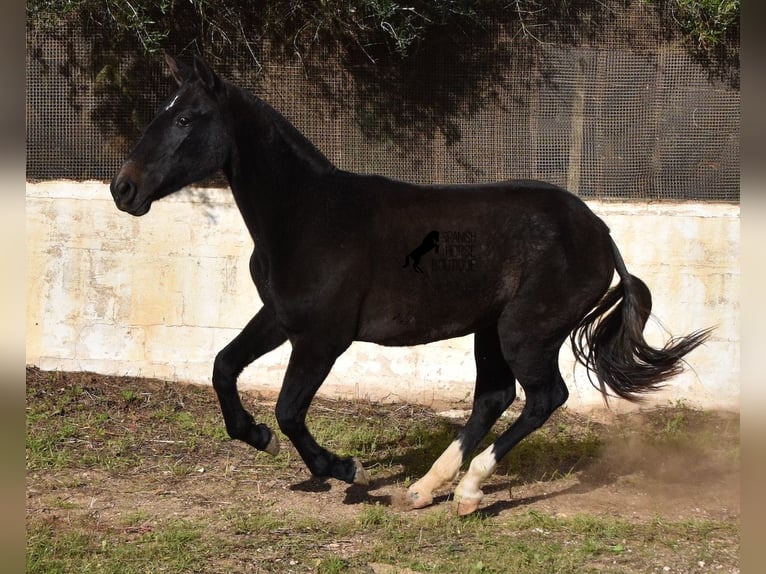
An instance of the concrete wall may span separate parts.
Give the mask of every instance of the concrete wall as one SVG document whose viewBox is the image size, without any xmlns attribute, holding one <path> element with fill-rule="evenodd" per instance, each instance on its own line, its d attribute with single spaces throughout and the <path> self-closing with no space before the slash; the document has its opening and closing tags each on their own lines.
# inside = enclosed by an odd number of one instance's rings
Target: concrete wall
<svg viewBox="0 0 766 574">
<path fill-rule="evenodd" d="M 116 210 L 104 182 L 55 182 L 27 183 L 27 292 L 26 333 L 27 363 L 44 369 L 87 370 L 107 374 L 144 376 L 209 384 L 214 354 L 234 336 L 261 305 L 247 271 L 252 244 L 227 189 L 188 189 L 155 204 L 147 216 L 137 219 Z M 670 333 L 677 335 L 714 324 L 717 328 L 710 342 L 687 357 L 690 368 L 651 400 L 655 403 L 682 400 L 699 407 L 739 409 L 739 206 L 719 204 L 662 204 L 590 202 L 591 207 L 607 221 L 631 272 L 645 280 L 654 296 L 654 313 Z M 357 342 L 340 358 L 321 391 L 323 395 L 417 402 L 433 405 L 470 400 L 475 374 L 470 336 L 411 348 L 385 348 Z M 269 392 L 278 390 L 290 349 L 288 343 L 245 369 L 239 386 Z M 603 405 L 601 397 L 590 385 L 584 370 L 574 364 L 568 347 L 561 352 L 560 364 L 570 389 L 569 407 L 583 410 Z M 667 337 L 658 322 L 650 321 L 647 338 L 658 345 Z M 627 408 L 625 402 L 613 401 L 613 408 Z"/>
</svg>

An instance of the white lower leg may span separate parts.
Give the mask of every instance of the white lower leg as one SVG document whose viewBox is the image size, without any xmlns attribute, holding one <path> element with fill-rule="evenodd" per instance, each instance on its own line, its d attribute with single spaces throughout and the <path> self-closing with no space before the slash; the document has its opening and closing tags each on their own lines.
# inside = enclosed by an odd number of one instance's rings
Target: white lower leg
<svg viewBox="0 0 766 574">
<path fill-rule="evenodd" d="M 455 490 L 455 499 L 458 503 L 458 512 L 461 514 L 469 514 L 477 509 L 483 497 L 483 493 L 480 488 L 482 483 L 492 474 L 497 464 L 497 462 L 492 445 L 473 459 L 468 470 L 458 485 Z"/>
<path fill-rule="evenodd" d="M 421 508 L 432 504 L 433 500 L 433 491 L 444 484 L 453 480 L 456 476 L 462 463 L 462 454 L 460 440 L 455 440 L 450 445 L 434 463 L 426 475 L 412 485 L 408 490 L 411 503 L 414 508 Z"/>
</svg>

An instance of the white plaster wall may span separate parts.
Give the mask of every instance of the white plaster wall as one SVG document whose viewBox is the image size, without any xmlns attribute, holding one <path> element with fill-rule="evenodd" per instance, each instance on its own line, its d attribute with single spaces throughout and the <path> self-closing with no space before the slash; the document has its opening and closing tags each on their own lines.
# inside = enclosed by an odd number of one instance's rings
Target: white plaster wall
<svg viewBox="0 0 766 574">
<path fill-rule="evenodd" d="M 249 277 L 248 260 L 253 246 L 227 189 L 189 189 L 156 203 L 148 215 L 138 219 L 116 210 L 105 183 L 58 181 L 26 184 L 27 266 L 26 361 L 43 369 L 85 370 L 118 375 L 134 375 L 209 384 L 214 356 L 239 330 L 261 305 Z M 631 272 L 647 282 L 654 297 L 654 312 L 667 330 L 676 335 L 712 325 L 717 327 L 709 343 L 688 356 L 689 369 L 650 399 L 655 403 L 682 400 L 697 407 L 739 409 L 739 206 L 716 204 L 662 204 L 589 202 L 594 211 L 606 220 Z M 471 399 L 474 374 L 471 336 L 410 348 L 387 348 L 357 342 L 339 359 L 321 391 L 325 396 L 352 397 L 442 405 Z M 240 387 L 268 392 L 277 392 L 290 350 L 288 343 L 247 368 L 240 379 Z M 590 386 L 585 371 L 574 363 L 566 346 L 559 362 L 570 389 L 569 408 L 584 410 L 603 405 L 601 395 Z M 647 338 L 658 345 L 666 337 L 658 323 L 650 322 Z M 625 401 L 612 401 L 612 408 L 627 408 Z"/>
</svg>

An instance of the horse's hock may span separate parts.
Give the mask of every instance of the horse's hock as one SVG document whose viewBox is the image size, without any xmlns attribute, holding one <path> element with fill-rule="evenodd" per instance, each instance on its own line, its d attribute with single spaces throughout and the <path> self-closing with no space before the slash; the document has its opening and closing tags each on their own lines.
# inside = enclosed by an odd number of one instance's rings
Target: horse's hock
<svg viewBox="0 0 766 574">
<path fill-rule="evenodd" d="M 155 217 L 128 220 L 116 210 L 103 182 L 52 181 L 27 184 L 27 362 L 45 369 L 90 370 L 106 374 L 147 376 L 209 384 L 214 354 L 241 330 L 245 318 L 260 307 L 247 267 L 252 245 L 227 189 L 191 189 L 154 204 Z M 646 281 L 653 291 L 654 312 L 663 324 L 649 320 L 646 339 L 657 344 L 667 338 L 662 325 L 675 335 L 706 326 L 716 326 L 711 339 L 687 358 L 692 367 L 673 379 L 664 390 L 646 397 L 652 404 L 678 400 L 708 408 L 739 409 L 739 206 L 726 204 L 657 204 L 589 201 L 591 208 L 606 221 L 632 272 Z M 475 376 L 471 336 L 410 348 L 391 348 L 356 342 L 338 360 L 320 392 L 324 395 L 407 401 L 438 405 L 470 399 Z M 287 344 L 248 367 L 240 380 L 240 388 L 277 393 L 290 350 Z M 561 370 L 570 390 L 568 408 L 587 409 L 603 405 L 601 395 L 590 386 L 585 371 L 574 365 L 566 345 L 560 356 Z M 626 403 L 612 400 L 613 409 Z"/>
</svg>

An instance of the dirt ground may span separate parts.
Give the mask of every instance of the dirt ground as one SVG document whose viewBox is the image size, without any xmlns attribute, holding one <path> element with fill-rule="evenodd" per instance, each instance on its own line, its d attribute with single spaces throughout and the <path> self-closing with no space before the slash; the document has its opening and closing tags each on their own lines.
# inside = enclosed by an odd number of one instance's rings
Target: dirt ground
<svg viewBox="0 0 766 574">
<path fill-rule="evenodd" d="M 371 502 L 406 512 L 406 483 L 423 473 L 457 429 L 462 417 L 448 419 L 436 412 L 410 405 L 377 405 L 318 400 L 313 407 L 319 418 L 369 421 L 410 430 L 413 421 L 442 429 L 432 445 L 395 451 L 396 436 L 368 457 L 358 455 L 370 472 L 373 481 L 368 488 L 312 478 L 290 444 L 284 438 L 279 462 L 240 443 L 226 439 L 213 389 L 145 380 L 84 374 L 46 373 L 33 368 L 27 370 L 27 519 L 62 525 L 78 513 L 107 528 L 151 529 L 151 516 L 174 516 L 193 520 L 243 507 L 266 508 L 275 515 L 318 517 L 328 522 L 353 519 Z M 501 467 L 484 489 L 486 495 L 479 512 L 488 517 L 504 517 L 534 510 L 557 518 L 587 514 L 618 516 L 623 519 L 737 521 L 740 514 L 739 417 L 736 413 L 701 411 L 679 405 L 628 414 L 587 417 L 562 409 L 556 413 L 526 455 Z M 274 404 L 251 393 L 242 399 L 259 420 L 268 420 Z M 125 526 L 125 514 L 132 509 L 151 509 L 145 520 Z M 417 512 L 433 512 L 451 502 L 449 488 L 437 495 L 434 507 Z M 44 425 L 48 434 L 39 438 L 43 455 L 31 453 L 37 439 L 29 436 Z M 570 446 L 581 453 L 573 459 L 561 454 Z M 55 451 L 45 451 L 45 442 L 59 441 Z M 62 463 L 49 460 L 50 455 L 71 457 Z M 342 554 L 344 543 L 353 546 L 354 542 L 339 540 L 336 550 Z M 535 459 L 528 468 L 518 461 Z"/>
<path fill-rule="evenodd" d="M 609 417 L 603 414 L 598 418 L 609 421 L 602 427 L 604 445 L 597 459 L 566 475 L 516 483 L 505 476 L 495 477 L 484 489 L 483 512 L 501 515 L 522 507 L 566 516 L 582 512 L 613 511 L 644 518 L 654 516 L 675 519 L 692 516 L 714 518 L 738 516 L 740 512 L 739 456 L 729 456 L 731 448 L 738 448 L 739 418 L 735 413 L 687 410 L 684 414 L 683 429 L 670 428 L 679 415 L 665 416 L 658 423 L 656 410 Z M 259 477 L 249 484 L 233 480 L 231 496 L 237 497 L 239 490 L 252 489 L 280 505 L 293 509 L 310 508 L 312 512 L 353 513 L 353 499 L 384 502 L 400 506 L 403 485 L 386 478 L 373 482 L 369 489 L 355 489 L 334 481 L 322 481 L 312 478 L 297 456 L 292 456 L 288 466 L 270 477 Z M 210 452 L 199 449 L 193 463 L 199 470 L 199 480 L 187 481 L 185 493 L 174 493 L 188 499 L 191 513 L 195 505 L 204 512 L 203 502 L 230 498 L 220 491 L 221 485 L 204 480 L 207 469 L 227 469 L 235 476 L 265 456 L 240 443 L 226 441 Z M 109 497 L 141 496 L 143 491 L 132 492 L 133 476 L 127 476 L 125 485 L 99 492 L 82 491 L 80 495 L 107 509 L 115 503 Z M 125 378 L 89 375 L 87 386 L 93 395 L 102 396 L 130 387 Z M 250 402 L 258 402 L 258 411 L 273 410 L 273 402 L 253 395 Z M 680 431 L 699 440 L 662 440 Z M 646 431 L 659 424 L 660 440 L 647 439 Z M 175 495 L 172 491 L 159 488 L 146 493 L 155 502 L 157 490 L 165 497 Z M 381 406 L 389 417 L 398 410 L 394 406 Z M 210 392 L 210 408 L 214 417 L 217 406 Z M 119 476 L 110 476 L 111 486 L 120 481 Z M 571 414 L 570 421 L 582 422 L 583 418 Z M 155 449 L 163 442 L 148 443 L 148 448 Z M 412 411 L 406 408 L 399 416 L 411 416 Z M 445 500 L 450 492 L 444 491 L 437 502 Z M 317 409 L 330 409 L 319 400 Z M 422 409 L 419 416 L 435 416 Z M 133 424 L 140 428 L 142 422 L 136 419 Z M 95 471 L 84 469 L 84 477 Z M 344 408 L 331 406 L 341 413 Z M 29 493 L 34 500 L 34 489 Z"/>
</svg>

